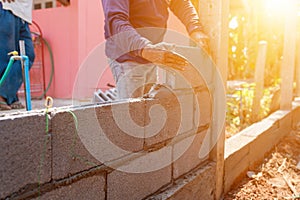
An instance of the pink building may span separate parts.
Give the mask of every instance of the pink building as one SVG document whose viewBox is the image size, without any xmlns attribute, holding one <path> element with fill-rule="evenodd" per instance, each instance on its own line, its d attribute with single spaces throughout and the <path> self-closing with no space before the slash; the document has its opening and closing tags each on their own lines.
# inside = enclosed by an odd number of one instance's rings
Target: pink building
<svg viewBox="0 0 300 200">
<path fill-rule="evenodd" d="M 71 0 L 70 5 L 65 7 L 59 7 L 35 10 L 33 12 L 33 19 L 41 28 L 44 37 L 49 43 L 53 51 L 55 66 L 55 71 L 52 84 L 47 94 L 57 98 L 72 98 L 74 90 L 78 90 L 76 84 L 85 85 L 87 86 L 82 88 L 84 95 L 80 98 L 91 97 L 93 92 L 96 88 L 107 89 L 107 84 L 114 84 L 112 76 L 108 67 L 106 58 L 102 55 L 97 56 L 97 51 L 101 52 L 105 41 L 104 36 L 104 17 L 100 0 L 91 0 L 87 1 L 79 0 Z M 186 29 L 171 15 L 170 27 L 184 33 Z M 50 81 L 49 80 L 51 64 L 50 63 L 49 54 L 45 50 L 45 60 L 46 82 Z M 98 84 L 91 83 L 91 75 L 98 75 Z M 88 65 L 94 65 L 95 72 L 86 66 Z M 76 81 L 78 73 L 80 76 L 80 82 Z M 94 50 L 98 45 L 98 50 Z"/>
</svg>

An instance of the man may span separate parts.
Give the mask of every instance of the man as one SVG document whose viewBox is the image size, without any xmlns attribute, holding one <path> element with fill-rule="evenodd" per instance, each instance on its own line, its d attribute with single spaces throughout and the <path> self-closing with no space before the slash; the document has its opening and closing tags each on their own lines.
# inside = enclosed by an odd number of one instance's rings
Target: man
<svg viewBox="0 0 300 200">
<path fill-rule="evenodd" d="M 32 22 L 32 0 L 0 0 L 0 79 L 5 71 L 10 58 L 9 53 L 13 51 L 18 51 L 20 55 L 19 40 L 24 40 L 25 44 L 25 48 L 26 54 L 29 58 L 29 63 L 30 68 L 34 60 L 34 49 L 28 24 Z M 21 65 L 20 61 L 15 61 L 7 77 L 4 82 L 0 87 L 0 110 L 4 110 L 17 109 L 24 108 L 24 105 L 22 105 L 18 98 L 17 93 L 22 83 L 22 72 Z"/>
<path fill-rule="evenodd" d="M 181 21 L 185 26 L 191 38 L 199 44 L 203 48 L 207 50 L 207 36 L 203 33 L 203 29 L 200 23 L 197 13 L 190 0 L 102 0 L 102 4 L 105 17 L 106 54 L 111 60 L 110 65 L 117 87 L 119 98 L 141 97 L 148 92 L 149 88 L 148 86 L 156 82 L 156 68 L 154 64 L 160 64 L 172 68 L 182 70 L 186 64 L 184 59 L 180 56 L 171 52 L 173 46 L 162 43 L 163 38 L 166 31 L 168 18 L 169 14 L 168 9 L 170 9 Z"/>
</svg>

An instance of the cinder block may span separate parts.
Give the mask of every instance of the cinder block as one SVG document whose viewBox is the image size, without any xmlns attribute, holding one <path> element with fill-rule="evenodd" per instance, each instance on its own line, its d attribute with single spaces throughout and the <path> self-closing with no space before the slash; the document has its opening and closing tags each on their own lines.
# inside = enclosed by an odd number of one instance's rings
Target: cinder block
<svg viewBox="0 0 300 200">
<path fill-rule="evenodd" d="M 279 123 L 278 121 L 274 121 L 267 118 L 248 127 L 241 131 L 239 135 L 247 137 L 252 137 L 253 139 L 260 135 L 262 133 L 266 131 L 276 131 L 279 127 Z"/>
<path fill-rule="evenodd" d="M 225 147 L 225 192 L 228 192 L 233 185 L 244 177 L 247 170 L 253 170 L 259 164 L 263 161 L 265 157 L 284 136 L 290 132 L 290 120 L 291 120 L 289 112 L 282 111 L 278 111 L 274 113 L 269 117 L 251 126 L 244 130 L 240 133 L 226 140 Z"/>
<path fill-rule="evenodd" d="M 191 87 L 189 83 L 189 79 L 188 81 L 181 73 L 183 72 L 177 73 L 173 73 L 166 71 L 166 84 L 170 86 L 171 88 L 176 89 L 184 89 L 189 88 Z"/>
<path fill-rule="evenodd" d="M 94 166 L 102 164 L 93 157 L 85 147 L 82 142 L 80 138 L 76 129 L 76 121 L 73 117 L 71 113 L 64 111 L 66 112 L 57 113 L 52 119 L 52 130 L 53 140 L 52 144 L 53 164 L 53 170 L 52 179 L 59 179 L 67 177 L 72 174 L 85 170 L 89 169 Z M 88 110 L 83 110 L 79 111 L 73 111 L 78 121 L 79 130 L 82 131 L 88 127 L 87 133 L 94 131 L 94 126 L 89 126 L 88 120 L 86 119 L 83 121 L 84 118 L 88 118 Z M 87 122 L 86 126 L 83 127 L 81 126 L 82 122 Z"/>
<path fill-rule="evenodd" d="M 283 137 L 291 131 L 290 124 L 291 116 L 289 112 L 283 111 L 278 111 L 267 118 L 251 126 L 244 130 L 240 133 L 226 140 L 225 149 L 225 192 L 228 192 L 233 184 L 241 179 L 244 175 L 247 170 L 253 170 L 259 164 L 263 161 L 265 157 L 275 146 Z"/>
<path fill-rule="evenodd" d="M 199 53 L 196 57 L 195 53 L 192 57 L 189 53 L 188 57 L 186 57 L 191 64 L 185 67 L 185 70 L 175 73 L 166 72 L 166 83 L 172 87 L 170 88 L 177 89 L 189 89 L 194 88 L 201 87 L 207 84 L 211 83 L 212 77 L 212 67 L 210 66 L 203 66 L 207 64 L 203 62 L 199 63 L 200 59 L 199 58 Z M 186 48 L 188 52 L 189 51 L 197 48 Z"/>
<path fill-rule="evenodd" d="M 184 199 L 203 200 L 203 199 L 207 200 L 211 200 L 215 199 L 216 183 L 215 184 L 216 176 L 216 168 L 213 166 L 209 166 L 201 173 L 197 174 L 197 176 L 188 182 L 186 186 L 169 198 L 171 200 Z"/>
<path fill-rule="evenodd" d="M 74 111 L 78 122 L 78 131 L 76 131 L 75 123 L 72 115 L 68 112 L 58 113 L 53 119 L 53 178 L 56 179 L 68 176 L 68 174 L 73 174 L 90 168 L 97 165 L 117 159 L 124 156 L 143 149 L 144 137 L 144 128 L 142 125 L 144 122 L 144 102 L 140 102 L 124 103 L 108 105 L 104 105 L 95 107 L 77 110 Z M 137 127 L 129 127 L 133 123 L 137 124 Z M 140 136 L 136 134 L 143 134 Z"/>
<path fill-rule="evenodd" d="M 292 130 L 292 125 L 293 121 L 292 120 L 293 116 L 292 112 L 294 111 L 289 112 L 291 111 L 287 112 L 286 113 L 279 121 L 279 128 L 284 132 L 286 132 L 286 134 L 290 133 Z"/>
<path fill-rule="evenodd" d="M 209 91 L 208 90 L 204 90 L 199 92 L 196 94 L 196 100 L 195 100 L 197 108 L 200 110 L 196 110 L 196 115 L 198 114 L 199 123 L 198 121 L 199 126 L 202 126 L 207 124 L 212 123 L 213 104 L 213 100 L 211 95 Z"/>
<path fill-rule="evenodd" d="M 297 107 L 297 108 L 293 110 L 292 119 L 292 126 L 293 130 L 298 130 L 299 132 L 300 128 L 300 107 Z"/>
<path fill-rule="evenodd" d="M 0 157 L 1 161 L 0 166 L 0 199 L 7 197 L 9 195 L 30 184 L 44 183 L 51 180 L 51 138 L 46 135 L 45 130 L 46 125 L 45 120 L 45 116 L 24 116 L 13 119 L 4 119 L 0 121 L 0 148 L 1 146 Z"/>
<path fill-rule="evenodd" d="M 176 136 L 179 130 L 181 123 L 181 116 L 182 116 L 179 102 L 173 94 L 170 98 L 166 98 L 153 101 L 147 101 L 145 107 L 146 105 L 146 116 L 149 116 L 150 116 L 150 119 L 147 117 L 145 125 L 145 142 L 144 149 L 148 149 L 158 144 L 167 142 L 172 139 Z"/>
<path fill-rule="evenodd" d="M 291 112 L 287 110 L 277 110 L 277 111 L 273 113 L 264 120 L 269 120 L 274 122 L 275 123 L 279 122 L 279 120 L 283 118 Z"/>
<path fill-rule="evenodd" d="M 189 199 L 198 200 L 211 200 L 215 199 L 216 183 L 215 184 L 216 176 L 216 167 L 215 163 L 207 163 L 201 168 L 193 171 L 187 175 L 175 181 L 174 185 L 173 185 L 160 193 L 156 195 L 151 196 L 146 200 L 158 200 L 162 199 L 175 200 L 191 200 Z"/>
<path fill-rule="evenodd" d="M 140 173 L 128 173 L 119 171 L 115 171 L 108 175 L 107 180 L 107 199 L 110 200 L 126 199 L 135 200 L 139 200 L 144 198 L 155 192 L 164 186 L 171 182 L 171 168 L 172 167 L 168 166 L 164 168 L 157 171 L 148 172 Z"/>
<path fill-rule="evenodd" d="M 176 179 L 184 174 L 185 174 L 192 170 L 198 166 L 206 160 L 208 158 L 200 158 L 199 153 L 200 153 L 200 149 L 203 143 L 204 138 L 207 133 L 207 131 L 203 131 L 203 132 L 197 134 L 189 137 L 175 144 L 173 148 L 173 178 Z"/>
<path fill-rule="evenodd" d="M 95 176 L 82 179 L 70 185 L 62 187 L 60 187 L 41 196 L 37 198 L 34 199 L 36 200 L 44 200 L 65 199 L 70 199 L 68 200 L 77 199 L 98 200 L 105 199 L 105 177 L 100 175 L 96 176 Z"/>
<path fill-rule="evenodd" d="M 250 162 L 249 169 L 253 169 L 264 160 L 265 157 L 275 146 L 283 137 L 284 135 L 290 133 L 288 132 L 284 133 L 284 130 L 280 130 L 274 131 L 269 131 L 269 130 L 262 133 L 251 143 L 249 149 L 250 149 L 249 154 L 249 158 Z"/>
<path fill-rule="evenodd" d="M 179 130 L 178 134 L 182 134 L 192 130 L 195 128 L 195 111 L 196 113 L 195 97 L 191 90 L 188 90 L 190 91 L 179 93 L 177 93 L 177 96 L 180 104 L 181 110 L 181 121 Z"/>
<path fill-rule="evenodd" d="M 246 171 L 248 170 L 250 162 L 249 157 L 249 148 L 250 144 L 246 144 L 244 147 L 236 149 L 236 151 L 226 157 L 224 165 L 224 192 L 227 193 L 235 183 L 239 182 L 244 176 Z M 225 147 L 228 148 L 228 144 L 226 143 Z M 236 141 L 237 144 L 240 141 Z"/>
<path fill-rule="evenodd" d="M 215 66 L 213 62 L 209 56 L 207 56 L 205 52 L 198 48 L 194 47 L 180 46 L 176 46 L 176 50 L 175 51 L 186 58 L 200 73 L 202 78 L 204 79 L 207 84 L 209 84 L 213 82 L 213 77 Z"/>
<path fill-rule="evenodd" d="M 249 147 L 251 142 L 255 139 L 256 135 L 255 137 L 246 136 L 241 133 L 239 133 L 229 138 L 225 141 L 225 149 L 224 154 L 225 159 L 226 159 L 240 150 L 246 147 L 247 146 Z"/>
<path fill-rule="evenodd" d="M 104 107 L 97 108 L 97 118 L 99 122 L 100 127 L 109 141 L 115 146 L 129 153 L 141 151 L 143 148 L 145 133 L 145 101 L 140 99 L 139 101 L 120 103 L 113 104 L 109 105 L 105 105 Z"/>
</svg>

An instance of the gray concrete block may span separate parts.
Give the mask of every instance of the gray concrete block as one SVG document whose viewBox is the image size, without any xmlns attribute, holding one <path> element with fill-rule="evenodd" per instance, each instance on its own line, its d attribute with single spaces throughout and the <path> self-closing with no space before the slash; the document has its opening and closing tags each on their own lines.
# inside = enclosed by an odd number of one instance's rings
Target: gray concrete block
<svg viewBox="0 0 300 200">
<path fill-rule="evenodd" d="M 144 129 L 143 125 L 144 121 L 144 101 L 139 102 L 123 103 L 118 104 L 104 105 L 83 109 L 78 109 L 74 111 L 78 124 L 78 131 L 76 131 L 75 122 L 73 116 L 68 112 L 57 113 L 53 120 L 53 178 L 56 179 L 68 176 L 68 174 L 73 174 L 90 168 L 94 166 L 120 158 L 133 152 L 141 151 L 143 149 L 144 139 Z"/>
<path fill-rule="evenodd" d="M 187 92 L 180 94 L 178 94 L 178 98 L 181 108 L 181 121 L 180 125 L 179 132 L 178 134 L 182 134 L 192 130 L 195 128 L 195 123 L 196 125 L 195 119 L 195 115 L 196 109 L 198 112 L 198 109 L 195 108 L 195 97 L 191 90 Z"/>
<path fill-rule="evenodd" d="M 166 84 L 170 86 L 173 89 L 182 89 L 191 88 L 191 85 L 189 84 L 189 80 L 188 80 L 185 78 L 180 74 L 182 72 L 178 73 L 173 73 L 166 71 Z"/>
<path fill-rule="evenodd" d="M 159 200 L 163 199 L 174 200 L 211 200 L 215 199 L 216 183 L 215 185 L 216 173 L 216 165 L 213 163 L 205 163 L 207 164 L 198 169 L 193 171 L 187 175 L 175 181 L 175 183 L 160 193 L 149 197 L 148 200 Z"/>
<path fill-rule="evenodd" d="M 193 64 L 194 67 L 200 72 L 201 76 L 205 81 L 208 85 L 209 84 L 213 82 L 213 71 L 215 67 L 214 63 L 213 62 L 210 58 L 211 57 L 207 56 L 205 52 L 204 52 L 200 49 L 195 47 L 181 46 L 177 46 L 175 51 L 180 54 L 187 58 L 189 62 Z"/>
<path fill-rule="evenodd" d="M 110 200 L 129 199 L 134 200 L 138 200 L 142 199 L 155 192 L 165 185 L 169 184 L 171 181 L 171 168 L 172 167 L 168 166 L 164 168 L 157 171 L 142 173 L 135 173 L 137 174 L 123 172 L 119 171 L 115 171 L 108 175 L 107 180 L 107 192 L 108 194 L 107 199 Z"/>
<path fill-rule="evenodd" d="M 203 199 L 207 200 L 211 200 L 215 199 L 216 184 L 215 182 L 216 178 L 215 174 L 216 170 L 215 167 L 209 167 L 195 177 L 186 184 L 187 185 L 168 199 L 172 200 L 176 200 L 178 199 L 183 200 L 187 200 L 191 199 L 196 200 L 203 200 Z"/>
<path fill-rule="evenodd" d="M 173 146 L 173 178 L 176 179 L 184 174 L 185 174 L 192 170 L 198 166 L 204 161 L 207 159 L 205 158 L 199 158 L 199 154 L 201 146 L 202 146 L 203 140 L 207 132 L 208 131 L 204 131 L 202 132 L 197 134 L 189 137 L 177 143 Z"/>
<path fill-rule="evenodd" d="M 151 118 L 146 118 L 145 129 L 145 142 L 144 149 L 153 148 L 151 147 L 161 143 L 169 142 L 172 139 L 178 134 L 181 123 L 181 119 L 182 113 L 181 115 L 180 103 L 173 93 L 170 97 L 164 98 L 158 100 L 152 101 L 147 101 L 145 107 L 146 105 L 146 116 L 148 116 Z"/>
<path fill-rule="evenodd" d="M 0 154 L 0 199 L 4 198 L 9 195 L 28 185 L 33 184 L 44 183 L 51 180 L 51 138 L 45 134 L 45 129 L 46 124 L 45 121 L 45 116 L 23 116 L 12 119 L 4 119 L 0 121 L 0 145 L 1 149 Z"/>
<path fill-rule="evenodd" d="M 141 151 L 143 148 L 145 133 L 144 127 L 145 125 L 145 100 L 138 100 L 140 101 L 122 103 L 109 105 L 105 105 L 104 107 L 100 107 L 96 109 L 97 113 L 97 117 L 100 127 L 107 138 L 113 145 L 129 153 Z"/>
<path fill-rule="evenodd" d="M 187 58 L 188 58 L 188 61 L 193 65 L 189 65 L 185 67 L 185 70 L 173 73 L 169 72 L 166 73 L 166 83 L 172 87 L 170 88 L 177 89 L 189 89 L 193 88 L 202 87 L 212 82 L 212 67 L 210 66 L 203 66 L 207 64 L 205 63 L 199 63 L 200 59 L 199 58 L 199 53 L 198 56 L 189 54 Z M 191 50 L 192 53 L 195 53 L 194 48 L 186 48 L 187 52 Z"/>
<path fill-rule="evenodd" d="M 105 199 L 105 177 L 100 175 L 95 176 L 82 179 L 70 185 L 64 186 L 65 187 L 60 187 L 43 195 L 38 197 L 39 198 L 35 198 L 35 200 L 68 200 L 81 199 L 94 200 L 98 200 Z"/>
<path fill-rule="evenodd" d="M 53 164 L 53 170 L 52 179 L 60 179 L 84 170 L 90 169 L 91 167 L 102 164 L 92 156 L 85 147 L 82 142 L 80 138 L 76 129 L 75 121 L 71 113 L 67 112 L 62 112 L 55 115 L 52 119 L 52 128 L 53 140 L 52 144 Z M 87 114 L 84 110 L 74 112 L 80 124 Z M 91 129 L 86 132 L 92 131 Z"/>
<path fill-rule="evenodd" d="M 199 113 L 197 117 L 199 126 L 202 126 L 212 122 L 212 114 L 213 110 L 212 105 L 212 97 L 207 89 L 203 91 L 199 92 L 196 95 L 196 100 L 194 101 L 199 102 L 195 105 L 199 108 L 199 112 L 197 111 Z M 197 116 L 197 113 L 196 114 Z"/>
</svg>

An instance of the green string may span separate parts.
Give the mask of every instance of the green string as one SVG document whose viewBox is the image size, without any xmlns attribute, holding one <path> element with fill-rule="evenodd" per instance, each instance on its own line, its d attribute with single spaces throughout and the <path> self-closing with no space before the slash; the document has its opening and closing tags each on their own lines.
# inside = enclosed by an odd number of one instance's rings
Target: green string
<svg viewBox="0 0 300 200">
<path fill-rule="evenodd" d="M 75 125 L 75 130 L 76 130 L 74 134 L 71 148 L 71 156 L 76 159 L 78 159 L 82 162 L 90 166 L 97 166 L 97 164 L 93 162 L 92 162 L 85 158 L 77 154 L 76 155 L 74 148 L 75 150 L 76 141 L 76 137 L 78 134 L 78 119 L 76 115 L 71 111 L 67 111 L 72 115 Z"/>
<path fill-rule="evenodd" d="M 43 164 L 44 164 L 45 156 L 47 150 L 47 146 L 49 130 L 49 120 L 48 113 L 49 115 L 48 108 L 46 108 L 45 113 L 45 125 L 46 123 L 45 130 L 45 137 L 44 141 L 43 150 L 41 157 L 40 166 L 39 165 L 38 180 L 38 199 L 40 199 L 41 195 L 41 176 Z"/>
<path fill-rule="evenodd" d="M 74 115 L 76 114 L 71 111 L 68 111 L 72 116 L 74 120 L 75 124 L 76 131 L 78 132 L 78 119 L 76 115 Z"/>
<path fill-rule="evenodd" d="M 49 130 L 49 113 L 48 108 L 46 108 L 45 113 L 45 136 L 44 145 L 39 168 L 38 177 L 38 199 L 40 199 L 41 195 L 41 179 L 42 167 L 44 163 L 46 151 L 47 151 L 47 146 Z M 67 111 L 72 115 L 75 124 L 75 128 L 76 130 L 73 137 L 73 143 L 71 149 L 71 156 L 78 159 L 82 162 L 88 165 L 92 166 L 96 166 L 96 163 L 91 162 L 79 155 L 75 154 L 74 147 L 75 149 L 76 141 L 76 135 L 78 135 L 78 119 L 76 115 L 71 111 Z"/>
<path fill-rule="evenodd" d="M 49 131 L 49 122 L 48 113 L 48 109 L 47 107 L 45 113 L 47 114 L 45 115 L 46 119 L 46 126 L 45 131 L 47 135 Z"/>
</svg>

